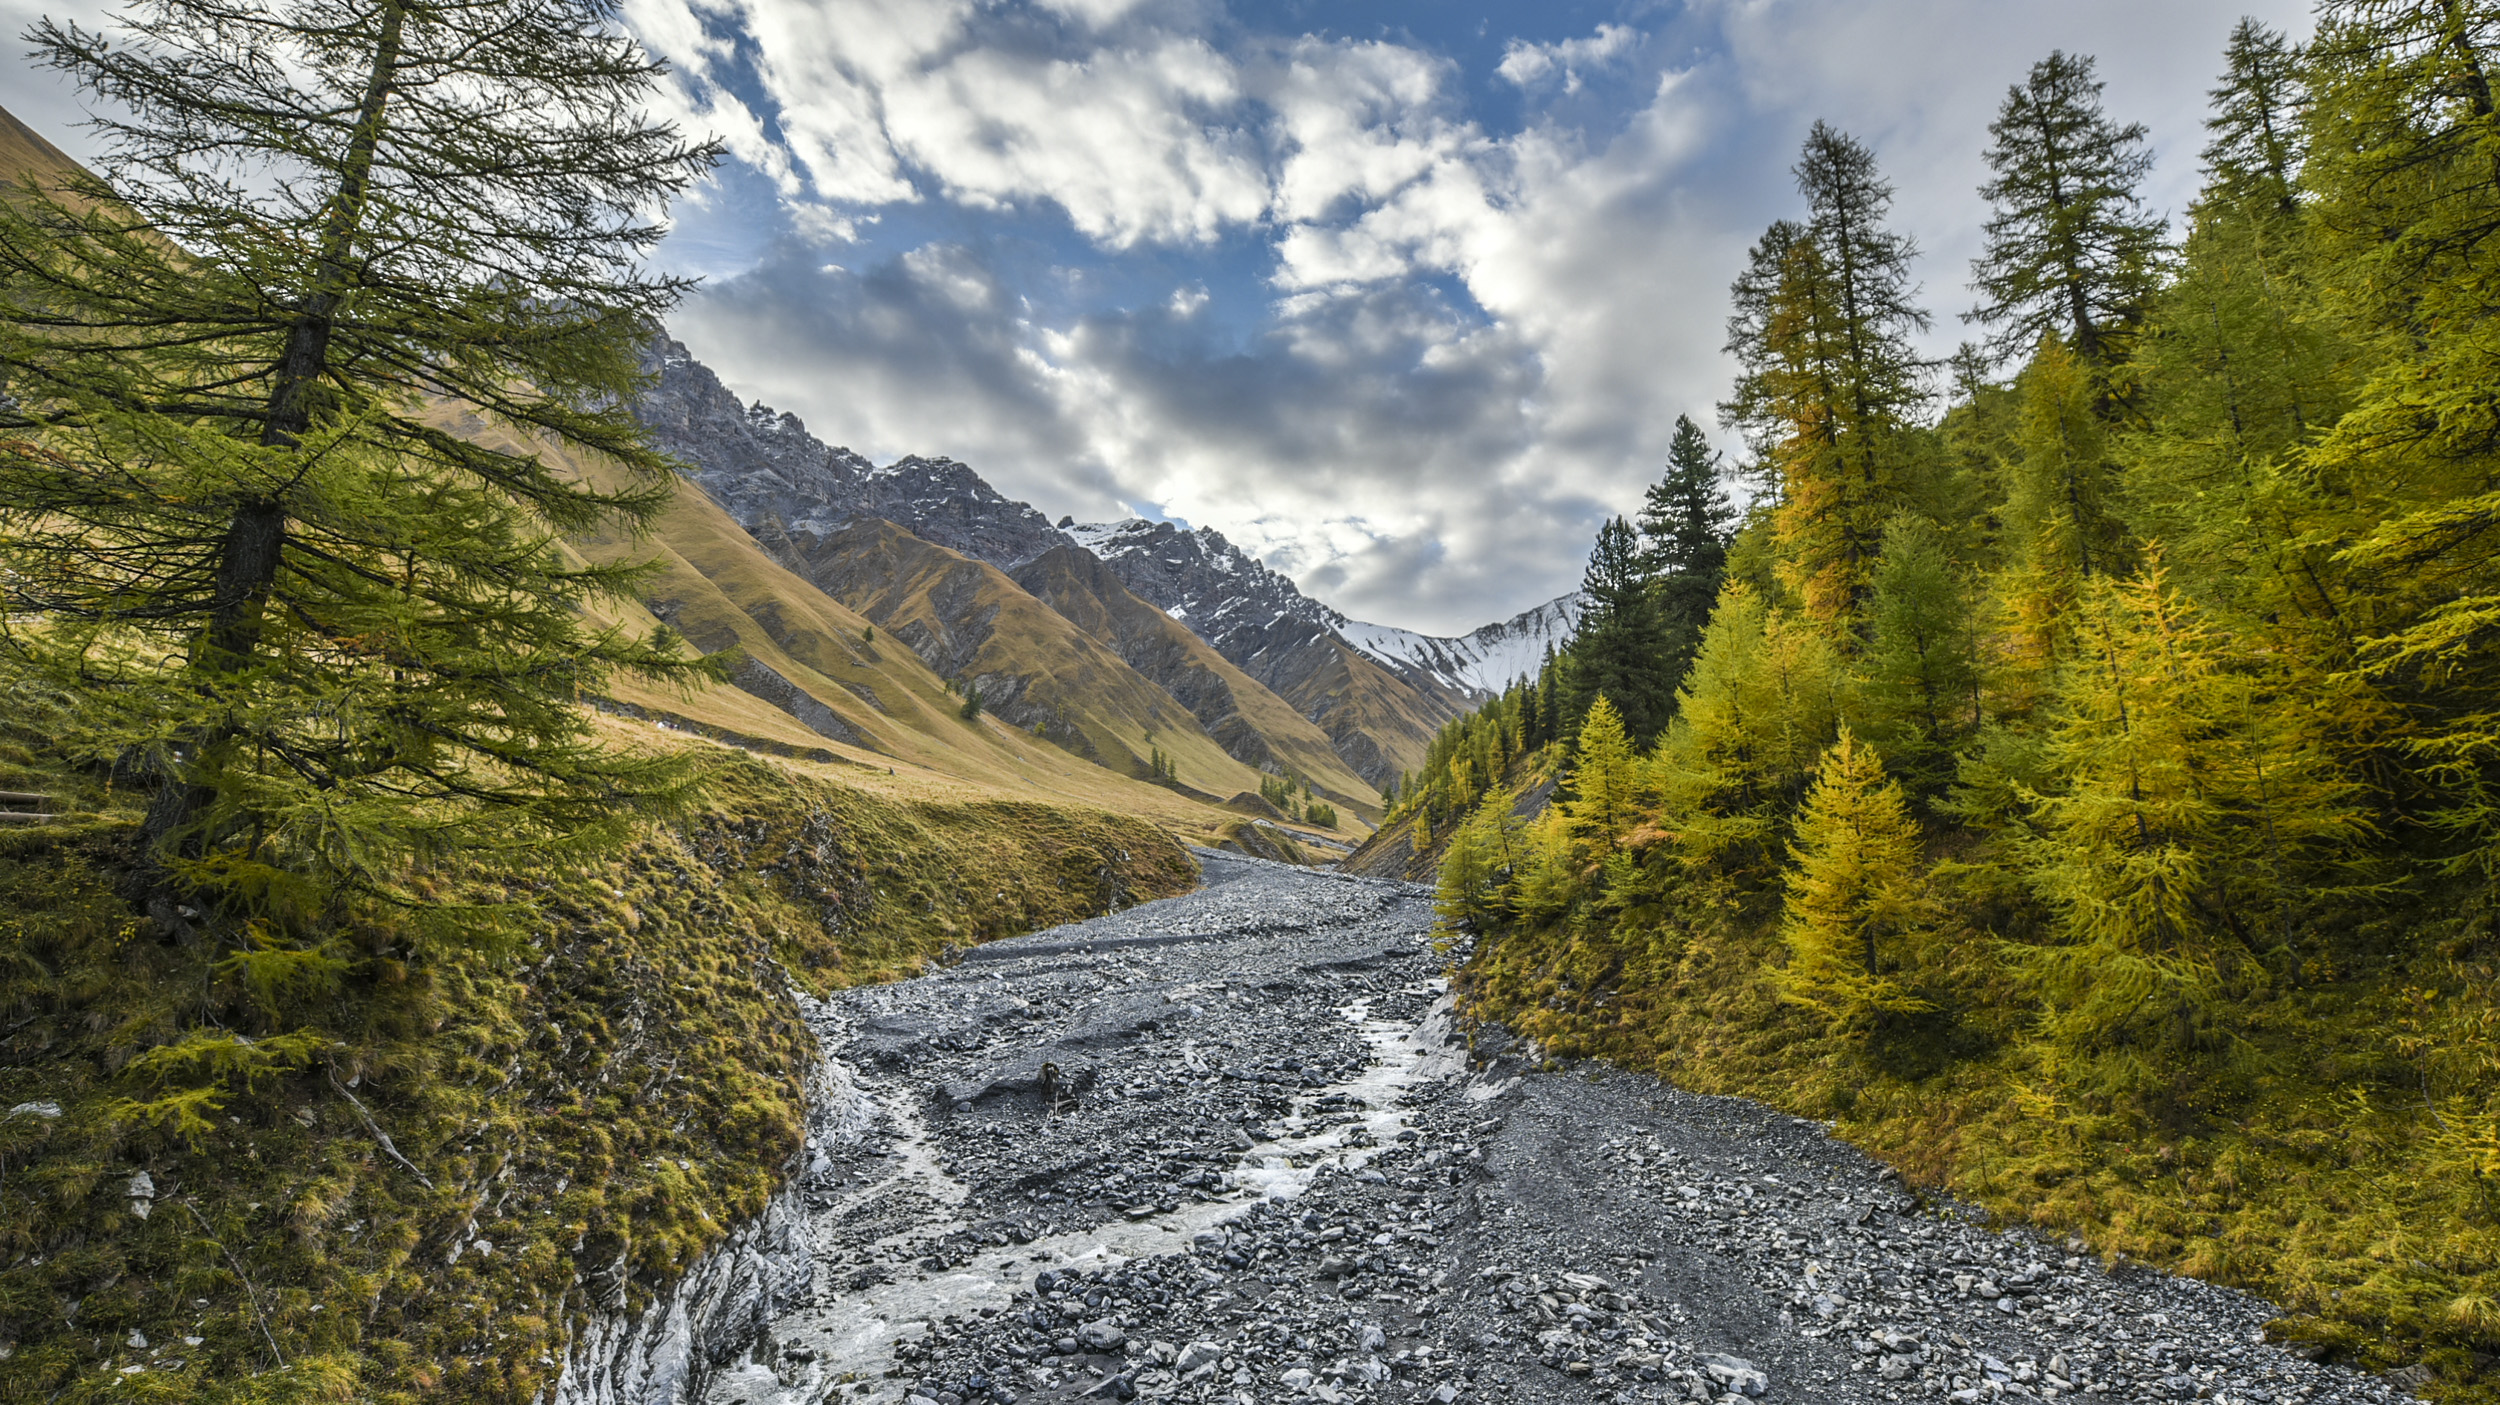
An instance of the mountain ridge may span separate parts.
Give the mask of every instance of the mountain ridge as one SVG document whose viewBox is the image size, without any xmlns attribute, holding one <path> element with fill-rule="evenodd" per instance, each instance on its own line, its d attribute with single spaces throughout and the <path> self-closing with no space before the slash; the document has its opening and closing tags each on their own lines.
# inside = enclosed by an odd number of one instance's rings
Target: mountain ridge
<svg viewBox="0 0 2500 1405">
<path fill-rule="evenodd" d="M 645 352 L 652 383 L 635 412 L 706 497 L 798 574 L 859 607 L 872 583 L 846 570 L 832 587 L 792 556 L 794 543 L 831 541 L 865 519 L 888 523 L 914 538 L 1005 573 L 1016 586 L 1056 591 L 1087 637 L 1158 672 L 1154 679 L 1195 722 L 1222 734 L 1226 753 L 1249 767 L 1290 770 L 1326 793 L 1369 810 L 1378 787 L 1420 764 L 1437 728 L 1503 687 L 1519 639 L 1531 654 L 1574 614 L 1551 602 L 1461 637 L 1444 638 L 1352 620 L 1212 530 L 1140 520 L 1080 527 L 1067 517 L 1057 526 L 1029 504 L 1005 496 L 957 459 L 908 455 L 884 466 L 816 438 L 797 416 L 740 398 L 681 343 L 662 335 Z M 942 675 L 962 668 L 944 621 L 917 610 L 912 641 Z M 1140 603 L 1212 650 L 1201 657 L 1114 593 Z M 1030 568 L 1061 552 L 1081 552 L 1103 571 L 1061 568 L 1030 576 Z M 1012 699 L 1043 669 L 1027 656 L 1024 674 L 989 678 Z M 945 593 L 966 608 L 991 609 L 1004 596 L 990 590 Z M 966 619 L 971 635 L 987 640 L 990 624 Z M 1333 762 L 1313 752 L 1313 739 L 1326 738 Z M 759 675 L 758 696 L 781 691 Z"/>
</svg>

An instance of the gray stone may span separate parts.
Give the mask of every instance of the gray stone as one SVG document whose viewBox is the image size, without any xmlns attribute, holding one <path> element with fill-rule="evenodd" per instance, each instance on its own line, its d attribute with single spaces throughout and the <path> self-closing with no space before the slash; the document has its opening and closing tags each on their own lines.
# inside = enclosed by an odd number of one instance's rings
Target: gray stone
<svg viewBox="0 0 2500 1405">
<path fill-rule="evenodd" d="M 1200 1340 L 1191 1342 L 1181 1350 L 1175 1364 L 1176 1369 L 1185 1374 L 1217 1362 L 1222 1354 L 1220 1348 L 1209 1342 Z"/>
<path fill-rule="evenodd" d="M 1769 1389 L 1769 1377 L 1761 1367 L 1749 1360 L 1725 1354 L 1710 1354 L 1703 1359 L 1703 1366 L 1708 1375 L 1731 1394 L 1753 1397 L 1763 1396 Z"/>
<path fill-rule="evenodd" d="M 1078 1327 L 1077 1336 L 1079 1344 L 1089 1351 L 1108 1353 L 1122 1351 L 1127 1343 L 1126 1333 L 1116 1324 L 1106 1319 L 1088 1322 Z"/>
</svg>

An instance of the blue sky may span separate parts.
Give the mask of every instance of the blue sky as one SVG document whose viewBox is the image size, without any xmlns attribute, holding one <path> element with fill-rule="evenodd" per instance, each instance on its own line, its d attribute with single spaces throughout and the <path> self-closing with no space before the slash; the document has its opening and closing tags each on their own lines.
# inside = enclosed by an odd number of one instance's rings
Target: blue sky
<svg viewBox="0 0 2500 1405">
<path fill-rule="evenodd" d="M 626 21 L 674 67 L 663 105 L 690 129 L 722 135 L 733 156 L 678 217 L 661 260 L 707 280 L 671 325 L 738 392 L 799 414 L 821 437 L 878 458 L 949 453 L 1054 516 L 1165 515 L 1216 527 L 1358 618 L 1447 633 L 1517 612 L 1574 586 L 1597 523 L 1637 504 L 1679 412 L 1717 432 L 1726 287 L 1752 238 L 1798 205 L 1787 169 L 1811 122 L 1825 117 L 1872 145 L 1898 190 L 1895 224 L 1915 236 L 1939 354 L 1963 337 L 1986 125 L 2009 84 L 2054 47 L 2096 54 L 2114 116 L 2148 124 L 2157 158 L 2151 203 L 2174 213 L 2192 196 L 2203 106 L 2228 28 L 2242 13 L 2305 34 L 2301 0 L 1787 0 L 1470 4 L 1361 0 L 619 0 Z M 21 68 L 2 102 L 51 133 L 78 119 L 69 94 Z M 109 5 L 0 0 L 0 19 L 104 16 Z"/>
</svg>

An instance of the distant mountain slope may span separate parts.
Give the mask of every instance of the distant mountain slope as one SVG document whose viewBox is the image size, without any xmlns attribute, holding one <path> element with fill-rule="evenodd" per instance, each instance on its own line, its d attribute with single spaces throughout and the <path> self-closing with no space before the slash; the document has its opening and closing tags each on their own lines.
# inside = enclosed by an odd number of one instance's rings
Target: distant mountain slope
<svg viewBox="0 0 2500 1405">
<path fill-rule="evenodd" d="M 1350 621 L 1339 627 L 1340 634 L 1361 651 L 1395 668 L 1419 671 L 1449 687 L 1481 693 L 1499 693 L 1519 678 L 1535 676 L 1549 646 L 1559 651 L 1576 629 L 1586 601 L 1576 592 L 1536 606 L 1509 620 L 1484 626 L 1466 635 L 1454 637 L 1427 636 L 1389 626 Z"/>
<path fill-rule="evenodd" d="M 1227 752 L 1248 765 L 1299 775 L 1332 801 L 1376 814 L 1379 806 L 1376 787 L 1352 770 L 1324 731 L 1181 624 L 1126 588 L 1100 559 L 1071 542 L 1014 571 L 1014 579 L 1045 604 L 1107 646 L 1187 708 Z"/>
<path fill-rule="evenodd" d="M 1366 793 L 1354 802 L 1369 810 L 1371 790 L 1420 761 L 1436 729 L 1476 701 L 1469 689 L 1402 660 L 1384 666 L 1335 634 L 1344 616 L 1302 595 L 1293 582 L 1209 531 L 1186 533 L 1158 524 L 1124 524 L 1095 531 L 1110 544 L 1100 555 L 1126 589 L 1179 621 L 1249 678 L 1278 694 L 1288 706 L 1280 711 L 1246 703 L 1213 713 L 1220 728 L 1232 716 L 1258 730 L 1275 757 L 1289 756 L 1300 743 L 1263 721 L 1294 713 L 1329 739 L 1339 759 L 1339 779 L 1359 779 Z M 636 409 L 664 447 L 689 465 L 695 482 L 738 523 L 767 540 L 832 537 L 863 518 L 892 522 L 913 536 L 1005 571 L 1018 571 L 1075 540 L 1028 505 L 1001 496 L 969 467 L 949 459 L 906 458 L 884 468 L 816 439 L 795 417 L 741 401 L 679 343 L 656 340 L 646 362 L 657 382 Z M 1236 733 L 1228 747 L 1237 758 L 1259 754 Z M 1319 783 L 1321 767 L 1284 762 Z"/>
<path fill-rule="evenodd" d="M 1168 522 L 1132 521 L 1069 527 L 1066 534 L 1096 554 L 1131 590 L 1187 625 L 1227 658 L 1285 698 L 1329 735 L 1347 762 L 1375 786 L 1419 765 L 1437 728 L 1481 701 L 1472 689 L 1404 660 L 1385 661 L 1363 651 L 1344 633 L 1351 622 L 1339 612 L 1302 594 L 1292 581 L 1236 547 L 1212 527 L 1188 531 Z"/>
<path fill-rule="evenodd" d="M 1158 750 L 1172 758 L 1180 782 L 1217 800 L 1257 788 L 1260 773 L 1228 752 L 1173 695 L 1134 669 L 1104 643 L 1039 600 L 994 566 L 929 542 L 882 519 L 859 517 L 828 534 L 800 531 L 765 536 L 765 545 L 804 579 L 876 624 L 885 636 L 911 648 L 938 673 L 978 689 L 991 714 L 1122 774 L 1146 776 L 1150 756 Z"/>
</svg>

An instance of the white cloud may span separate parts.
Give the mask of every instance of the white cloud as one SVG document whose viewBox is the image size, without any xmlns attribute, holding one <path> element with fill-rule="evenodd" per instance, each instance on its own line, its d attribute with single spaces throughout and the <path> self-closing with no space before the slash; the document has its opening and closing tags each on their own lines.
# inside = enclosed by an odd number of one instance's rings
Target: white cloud
<svg viewBox="0 0 2500 1405">
<path fill-rule="evenodd" d="M 1584 71 L 1602 68 L 1633 49 L 1640 36 L 1628 26 L 1603 23 L 1590 37 L 1542 44 L 1517 40 L 1508 42 L 1497 74 L 1521 88 L 1531 87 L 1560 74 L 1565 92 L 1578 92 Z"/>
<path fill-rule="evenodd" d="M 1268 180 L 1248 134 L 1220 120 L 1242 101 L 1238 71 L 1202 39 L 1166 37 L 1144 47 L 1103 49 L 1078 60 L 1034 58 L 995 50 L 971 50 L 887 92 L 888 127 L 899 150 L 928 171 L 959 201 L 982 206 L 1045 200 L 1058 204 L 1081 233 L 1118 248 L 1146 240 L 1177 242 L 1210 240 L 1224 225 L 1255 220 L 1266 206 Z"/>
</svg>

